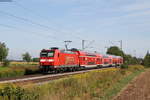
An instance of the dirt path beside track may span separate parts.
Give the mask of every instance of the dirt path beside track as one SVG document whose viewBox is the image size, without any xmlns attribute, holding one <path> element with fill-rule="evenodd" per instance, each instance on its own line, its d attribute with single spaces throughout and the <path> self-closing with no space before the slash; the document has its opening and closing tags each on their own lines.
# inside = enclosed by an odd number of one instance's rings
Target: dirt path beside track
<svg viewBox="0 0 150 100">
<path fill-rule="evenodd" d="M 124 89 L 123 90 L 114 100 L 150 100 L 150 70 L 146 70 L 148 71 L 144 72 L 133 80 L 128 86 Z"/>
</svg>

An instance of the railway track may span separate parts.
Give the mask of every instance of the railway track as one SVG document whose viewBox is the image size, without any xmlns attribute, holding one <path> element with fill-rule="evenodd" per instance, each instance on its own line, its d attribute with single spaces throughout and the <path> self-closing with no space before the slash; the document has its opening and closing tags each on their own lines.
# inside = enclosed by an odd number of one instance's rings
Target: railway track
<svg viewBox="0 0 150 100">
<path fill-rule="evenodd" d="M 101 68 L 97 69 L 89 69 L 80 71 L 70 72 L 56 74 L 42 75 L 43 74 L 39 75 L 41 74 L 35 75 L 33 75 L 21 77 L 19 78 L 20 77 L 13 79 L 9 78 L 11 79 L 4 79 L 0 80 L 0 84 L 11 83 L 18 84 L 22 83 L 21 84 L 33 83 L 40 84 L 54 80 L 66 77 L 72 75 L 78 74 L 85 73 L 96 70 L 100 70 L 105 69 L 107 68 Z"/>
</svg>

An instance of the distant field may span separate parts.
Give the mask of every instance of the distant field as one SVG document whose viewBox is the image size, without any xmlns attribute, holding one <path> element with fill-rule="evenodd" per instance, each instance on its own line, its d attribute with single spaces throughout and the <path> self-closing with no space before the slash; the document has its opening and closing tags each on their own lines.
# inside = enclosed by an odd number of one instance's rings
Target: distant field
<svg viewBox="0 0 150 100">
<path fill-rule="evenodd" d="M 0 67 L 0 71 L 7 70 L 9 68 L 7 67 Z"/>
<path fill-rule="evenodd" d="M 14 65 L 38 65 L 40 63 L 36 62 L 12 62 L 9 64 Z"/>
<path fill-rule="evenodd" d="M 39 71 L 38 62 L 28 62 L 30 63 L 26 62 L 10 62 L 10 65 L 7 67 L 2 65 L 1 61 L 0 64 L 0 78 L 13 77 L 21 76 L 30 74 L 34 74 L 38 72 Z"/>
<path fill-rule="evenodd" d="M 10 65 L 38 65 L 40 63 L 36 62 L 10 62 Z M 0 66 L 2 66 L 2 62 L 0 62 Z"/>
<path fill-rule="evenodd" d="M 38 64 L 34 63 L 27 64 L 25 63 L 17 63 L 19 62 L 12 64 L 9 66 L 8 67 L 0 66 L 0 78 L 4 78 L 13 77 L 22 76 L 31 74 L 35 74 L 39 72 L 39 69 Z"/>
</svg>

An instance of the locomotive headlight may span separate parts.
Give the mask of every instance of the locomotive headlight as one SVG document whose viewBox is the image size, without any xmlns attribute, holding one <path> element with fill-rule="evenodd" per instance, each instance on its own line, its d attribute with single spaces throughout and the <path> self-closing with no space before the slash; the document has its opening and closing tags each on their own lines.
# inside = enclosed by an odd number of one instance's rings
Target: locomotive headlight
<svg viewBox="0 0 150 100">
<path fill-rule="evenodd" d="M 55 60 L 53 59 L 50 59 L 46 61 L 50 62 L 53 62 Z"/>
<path fill-rule="evenodd" d="M 47 60 L 44 59 L 40 59 L 40 62 L 45 62 Z"/>
</svg>

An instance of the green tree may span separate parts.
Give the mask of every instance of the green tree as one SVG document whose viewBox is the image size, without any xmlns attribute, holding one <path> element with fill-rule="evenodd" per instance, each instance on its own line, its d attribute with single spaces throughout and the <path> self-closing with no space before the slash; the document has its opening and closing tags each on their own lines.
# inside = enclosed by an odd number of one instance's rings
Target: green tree
<svg viewBox="0 0 150 100">
<path fill-rule="evenodd" d="M 132 56 L 128 54 L 124 54 L 124 58 L 123 56 L 124 60 L 124 63 L 130 65 L 141 64 L 141 62 L 142 64 L 141 59 L 134 57 L 132 57 Z"/>
<path fill-rule="evenodd" d="M 118 56 L 122 56 L 123 57 L 124 56 L 124 52 L 119 48 L 117 46 L 113 46 L 107 49 L 107 54 L 109 54 Z"/>
<path fill-rule="evenodd" d="M 30 62 L 31 61 L 31 57 L 29 53 L 27 52 L 22 55 L 22 59 L 27 62 Z"/>
<path fill-rule="evenodd" d="M 149 50 L 144 58 L 144 66 L 149 67 L 150 67 L 150 55 Z"/>
<path fill-rule="evenodd" d="M 124 57 L 124 63 L 129 65 L 130 63 L 131 65 L 132 57 L 132 56 L 128 54 L 125 54 Z"/>
<path fill-rule="evenodd" d="M 139 64 L 144 65 L 143 62 L 144 64 L 144 59 L 143 58 L 139 58 L 137 59 Z"/>
<path fill-rule="evenodd" d="M 135 64 L 140 64 L 138 59 L 135 57 L 130 56 L 132 55 L 126 54 L 120 49 L 120 48 L 116 46 L 111 46 L 113 47 L 108 48 L 107 53 L 108 54 L 119 56 L 122 56 L 124 59 L 124 63 L 128 65 L 130 64 L 134 65 Z"/>
<path fill-rule="evenodd" d="M 10 61 L 8 59 L 4 59 L 6 60 L 3 60 L 3 65 L 4 67 L 8 67 L 10 65 Z"/>
<path fill-rule="evenodd" d="M 0 41 L 0 61 L 4 62 L 2 61 L 5 60 L 7 58 L 9 49 L 6 47 L 5 43 L 1 43 Z"/>
</svg>

